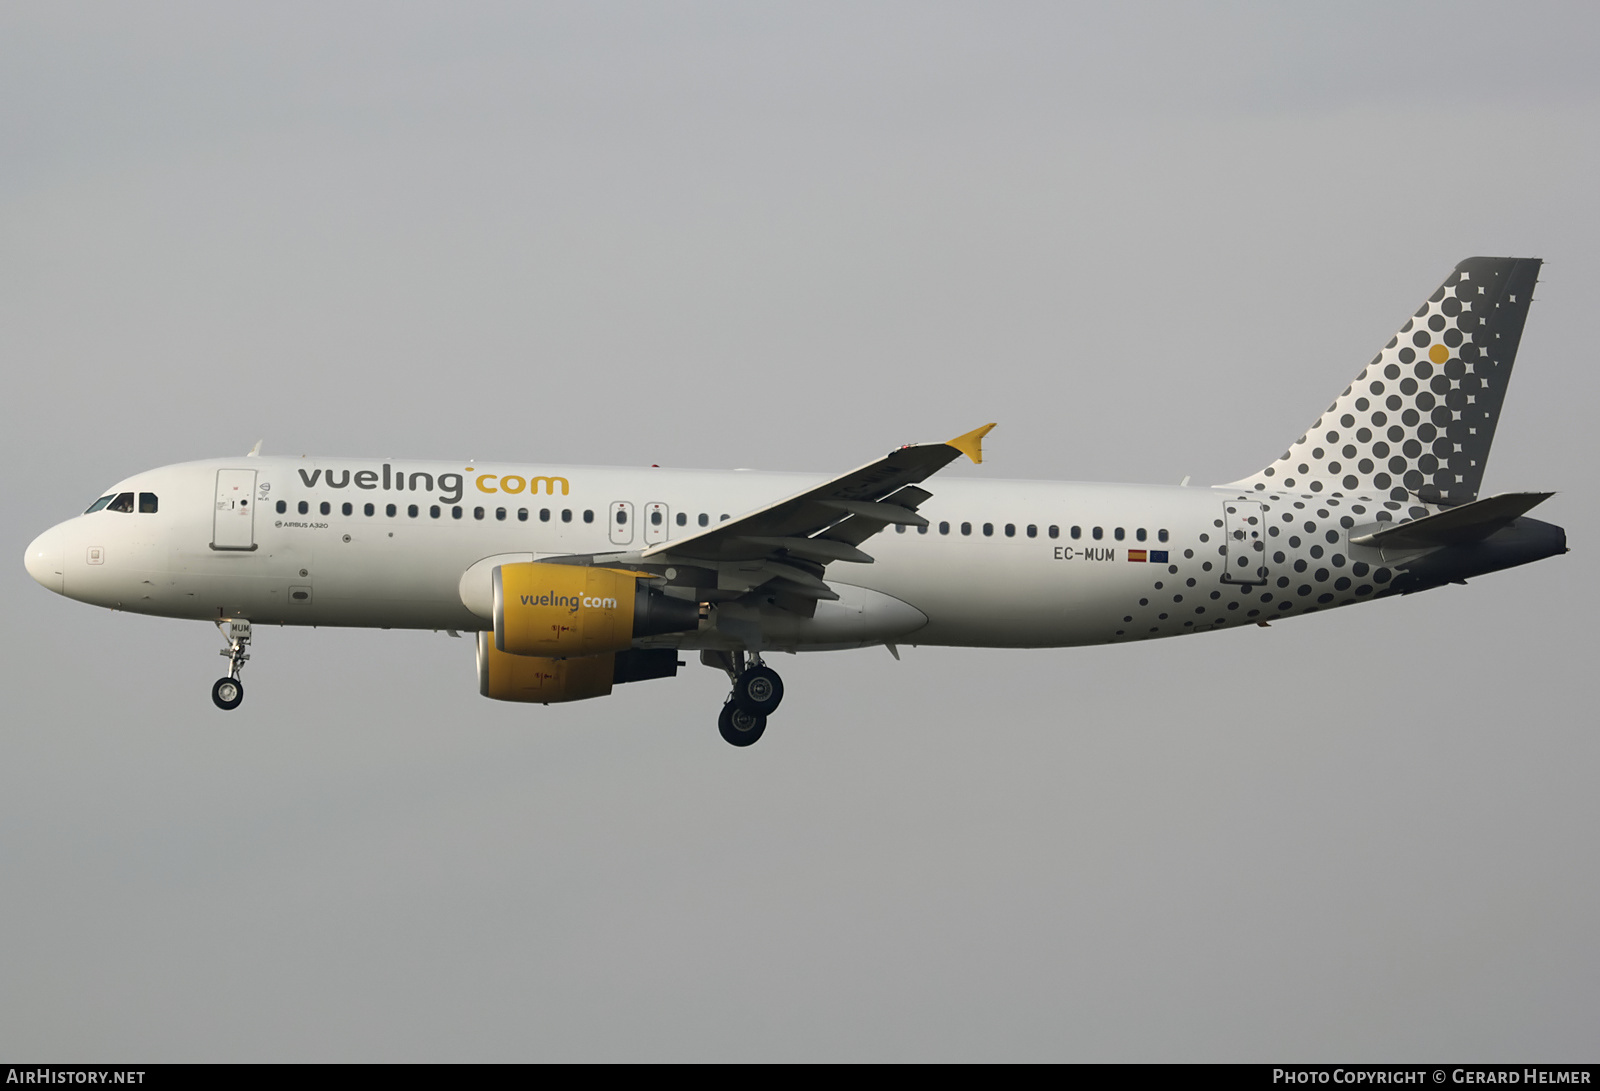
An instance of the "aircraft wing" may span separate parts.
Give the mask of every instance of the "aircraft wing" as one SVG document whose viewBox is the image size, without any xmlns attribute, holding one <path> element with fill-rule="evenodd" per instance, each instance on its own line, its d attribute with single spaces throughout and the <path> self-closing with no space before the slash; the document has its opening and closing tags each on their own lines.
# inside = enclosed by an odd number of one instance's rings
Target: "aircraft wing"
<svg viewBox="0 0 1600 1091">
<path fill-rule="evenodd" d="M 873 558 L 858 546 L 889 525 L 927 526 L 915 509 L 932 495 L 916 485 L 964 454 L 979 464 L 982 460 L 981 439 L 995 426 L 993 422 L 942 444 L 909 445 L 827 482 L 686 537 L 655 545 L 640 554 L 640 561 L 654 565 L 668 563 L 713 568 L 722 573 L 722 586 L 751 588 L 779 581 L 778 590 L 812 599 L 837 599 L 821 577 L 825 566 L 833 562 L 872 563 Z"/>
</svg>

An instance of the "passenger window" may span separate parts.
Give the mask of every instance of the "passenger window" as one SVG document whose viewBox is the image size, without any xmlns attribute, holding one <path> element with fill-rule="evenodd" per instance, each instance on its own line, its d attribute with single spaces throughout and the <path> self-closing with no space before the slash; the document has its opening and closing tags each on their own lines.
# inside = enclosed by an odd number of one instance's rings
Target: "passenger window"
<svg viewBox="0 0 1600 1091">
<path fill-rule="evenodd" d="M 594 512 L 591 510 L 585 510 L 583 514 L 583 521 L 587 524 L 592 524 L 594 520 Z"/>
<path fill-rule="evenodd" d="M 1073 540 L 1077 540 L 1081 538 L 1081 526 L 1073 525 L 1070 530 L 1070 536 Z"/>
<path fill-rule="evenodd" d="M 407 513 L 409 518 L 417 518 L 419 514 L 419 509 L 418 505 L 412 504 L 408 506 Z"/>
<path fill-rule="evenodd" d="M 1147 533 L 1146 529 L 1141 527 L 1136 530 L 1136 541 L 1143 542 L 1147 540 Z"/>
<path fill-rule="evenodd" d="M 994 531 L 994 527 L 992 523 L 985 523 L 982 528 L 984 536 L 993 536 Z"/>
<path fill-rule="evenodd" d="M 351 516 L 353 513 L 353 505 L 349 501 L 342 504 L 341 512 L 345 516 Z"/>
<path fill-rule="evenodd" d="M 529 509 L 519 508 L 517 514 L 518 521 L 525 522 L 529 520 Z"/>
<path fill-rule="evenodd" d="M 698 526 L 705 527 L 709 525 L 709 517 L 705 512 L 698 515 Z"/>
<path fill-rule="evenodd" d="M 309 514 L 309 503 L 303 500 L 297 503 L 297 513 L 302 515 Z"/>
<path fill-rule="evenodd" d="M 496 509 L 495 516 L 497 520 L 504 521 L 507 517 L 507 509 L 501 507 Z"/>
<path fill-rule="evenodd" d="M 571 523 L 572 519 L 572 513 L 571 509 L 563 509 L 561 519 L 563 523 Z"/>
<path fill-rule="evenodd" d="M 141 492 L 139 495 L 139 513 L 150 514 L 157 513 L 158 509 L 158 499 L 156 494 Z"/>
<path fill-rule="evenodd" d="M 372 503 L 366 503 L 364 506 L 364 514 L 369 517 L 374 516 L 375 514 L 375 505 Z"/>
<path fill-rule="evenodd" d="M 1005 537 L 1014 537 L 1016 532 L 1016 528 L 1014 524 L 1007 523 L 1005 527 Z"/>
<path fill-rule="evenodd" d="M 459 506 L 453 506 L 451 509 L 452 518 L 458 520 L 463 517 L 463 508 Z"/>
<path fill-rule="evenodd" d="M 920 534 L 927 534 L 929 529 L 928 524 L 924 524 L 917 527 L 917 532 Z"/>
<path fill-rule="evenodd" d="M 278 514 L 283 514 L 287 512 L 287 502 L 283 500 L 276 501 L 275 509 Z"/>
<path fill-rule="evenodd" d="M 1058 525 L 1051 525 L 1048 529 L 1048 537 L 1052 539 L 1059 538 L 1060 531 Z M 1077 528 L 1073 528 L 1075 538 Z"/>
<path fill-rule="evenodd" d="M 539 513 L 539 518 L 541 522 L 549 522 L 551 513 L 549 509 L 541 509 Z"/>
<path fill-rule="evenodd" d="M 437 505 L 432 505 L 429 510 L 431 518 L 436 519 L 441 518 L 441 508 Z"/>
<path fill-rule="evenodd" d="M 1031 524 L 1026 527 L 1026 535 L 1030 538 L 1037 538 L 1037 526 Z"/>
<path fill-rule="evenodd" d="M 619 526 L 627 524 L 627 513 L 625 509 L 618 509 L 615 515 L 615 521 Z"/>
<path fill-rule="evenodd" d="M 325 501 L 320 503 L 320 515 L 327 516 L 331 514 L 331 504 Z"/>
<path fill-rule="evenodd" d="M 662 523 L 662 513 L 658 510 L 651 511 L 650 520 L 652 526 L 660 526 Z M 564 521 L 570 521 L 570 513 L 564 514 Z"/>
<path fill-rule="evenodd" d="M 102 510 L 114 499 L 114 495 L 107 495 L 96 500 L 85 512 L 85 514 L 93 513 Z"/>
<path fill-rule="evenodd" d="M 1097 525 L 1092 531 L 1092 538 L 1095 540 L 1101 540 L 1103 537 L 1103 529 Z"/>
<path fill-rule="evenodd" d="M 681 527 L 687 525 L 687 517 L 685 513 L 679 512 L 676 516 L 676 524 Z"/>
<path fill-rule="evenodd" d="M 397 514 L 397 506 L 394 504 L 388 504 L 385 508 L 386 517 L 395 517 Z"/>
<path fill-rule="evenodd" d="M 941 535 L 948 535 L 950 532 L 950 525 L 948 521 L 941 521 L 939 525 L 939 531 Z"/>
<path fill-rule="evenodd" d="M 720 517 L 719 521 L 728 521 L 730 517 L 728 514 L 724 513 Z"/>
<path fill-rule="evenodd" d="M 963 522 L 960 527 L 962 535 L 970 536 L 972 529 L 970 522 Z"/>
<path fill-rule="evenodd" d="M 1168 542 L 1169 538 L 1168 530 L 1164 529 L 1160 529 L 1158 532 L 1158 540 L 1163 543 Z"/>
<path fill-rule="evenodd" d="M 1114 531 L 1114 540 L 1121 541 L 1125 539 L 1125 532 L 1123 527 L 1117 527 Z"/>
<path fill-rule="evenodd" d="M 117 495 L 105 510 L 123 513 L 132 513 L 134 509 L 134 495 L 131 491 Z"/>
<path fill-rule="evenodd" d="M 904 534 L 906 530 L 905 524 L 896 524 L 895 529 L 896 533 Z"/>
</svg>

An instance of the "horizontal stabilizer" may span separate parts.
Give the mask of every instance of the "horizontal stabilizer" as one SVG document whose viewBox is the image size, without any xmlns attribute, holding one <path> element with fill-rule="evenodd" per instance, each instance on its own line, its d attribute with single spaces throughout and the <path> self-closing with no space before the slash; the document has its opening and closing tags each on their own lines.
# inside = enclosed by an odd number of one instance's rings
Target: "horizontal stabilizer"
<svg viewBox="0 0 1600 1091">
<path fill-rule="evenodd" d="M 1382 527 L 1350 538 L 1351 544 L 1396 549 L 1421 549 L 1465 544 L 1481 540 L 1506 526 L 1554 494 L 1553 492 L 1501 494 L 1439 512 L 1419 519 Z"/>
</svg>

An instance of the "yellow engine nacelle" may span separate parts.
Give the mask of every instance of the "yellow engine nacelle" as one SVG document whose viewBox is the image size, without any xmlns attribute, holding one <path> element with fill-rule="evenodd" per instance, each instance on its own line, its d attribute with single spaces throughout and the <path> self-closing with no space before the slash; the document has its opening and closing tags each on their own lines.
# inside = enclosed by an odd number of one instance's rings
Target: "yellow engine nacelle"
<svg viewBox="0 0 1600 1091">
<path fill-rule="evenodd" d="M 606 654 L 566 659 L 508 654 L 496 648 L 493 634 L 481 631 L 478 635 L 478 670 L 480 694 L 498 700 L 525 702 L 556 703 L 606 696 L 612 691 L 616 671 L 615 654 Z"/>
<path fill-rule="evenodd" d="M 639 574 L 623 570 L 532 562 L 501 565 L 493 571 L 493 616 L 495 649 L 513 655 L 565 659 L 627 650 L 636 637 L 691 630 L 698 626 L 699 610 L 696 602 L 669 597 L 638 584 Z"/>
</svg>

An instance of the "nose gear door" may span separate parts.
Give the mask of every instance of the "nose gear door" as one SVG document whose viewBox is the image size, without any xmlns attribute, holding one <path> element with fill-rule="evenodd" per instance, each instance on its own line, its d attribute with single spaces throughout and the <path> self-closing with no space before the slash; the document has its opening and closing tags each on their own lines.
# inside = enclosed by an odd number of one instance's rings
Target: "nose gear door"
<svg viewBox="0 0 1600 1091">
<path fill-rule="evenodd" d="M 256 470 L 221 469 L 217 473 L 212 550 L 256 550 L 253 535 L 253 506 Z"/>
<path fill-rule="evenodd" d="M 1225 506 L 1226 555 L 1222 582 L 1246 585 L 1260 585 L 1267 583 L 1269 574 L 1265 549 L 1265 515 L 1262 503 L 1250 501 L 1230 501 Z"/>
</svg>

